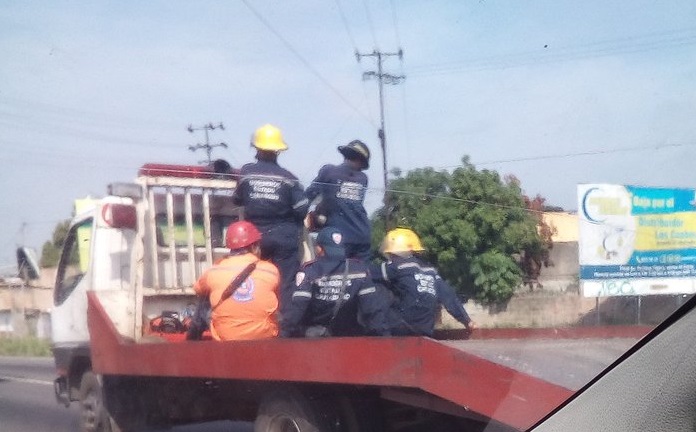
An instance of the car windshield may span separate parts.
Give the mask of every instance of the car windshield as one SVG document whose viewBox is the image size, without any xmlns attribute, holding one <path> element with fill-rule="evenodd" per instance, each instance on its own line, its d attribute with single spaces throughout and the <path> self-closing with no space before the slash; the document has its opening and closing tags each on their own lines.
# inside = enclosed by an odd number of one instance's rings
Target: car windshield
<svg viewBox="0 0 696 432">
<path fill-rule="evenodd" d="M 280 307 L 312 294 L 303 288 L 316 272 L 299 267 L 301 257 L 330 257 L 321 227 L 335 227 L 347 254 L 361 262 L 349 268 L 371 280 L 354 298 L 377 291 L 391 320 L 382 333 L 362 315 L 354 322 L 371 337 L 369 343 L 344 348 L 360 372 L 318 353 L 315 375 L 269 375 L 255 356 L 234 360 L 257 367 L 253 376 L 236 375 L 223 367 L 217 352 L 197 353 L 158 378 L 221 379 L 214 400 L 248 404 L 226 418 L 217 411 L 196 411 L 188 398 L 177 399 L 158 425 L 239 419 L 246 429 L 268 409 L 266 386 L 276 382 L 319 385 L 373 391 L 388 430 L 438 429 L 431 415 L 523 431 L 580 389 L 696 294 L 696 186 L 691 165 L 696 147 L 696 3 L 687 0 L 602 2 L 540 1 L 375 0 L 371 1 L 103 2 L 92 4 L 38 0 L 0 5 L 0 142 L 3 146 L 0 220 L 6 228 L 0 268 L 13 277 L 17 243 L 38 249 L 46 275 L 26 287 L 59 293 L 20 306 L 0 300 L 0 330 L 37 336 L 62 349 L 76 341 L 91 347 L 88 304 L 127 340 L 139 342 L 174 318 L 179 338 L 165 337 L 170 344 L 180 343 L 198 296 L 209 294 L 197 280 L 224 255 L 232 240 L 228 225 L 240 217 L 261 230 L 260 257 L 278 267 Z M 98 204 L 112 182 L 137 182 L 143 196 L 119 197 L 137 209 L 138 226 L 124 234 L 111 226 Z M 129 376 L 115 350 L 113 361 L 95 366 L 86 352 L 78 380 L 64 385 L 68 400 L 80 400 L 81 384 L 130 388 L 108 376 Z M 315 276 L 326 282 L 321 299 L 339 304 L 325 310 L 330 324 L 365 305 L 345 301 L 347 271 Z M 138 177 L 138 169 L 146 163 L 188 168 L 170 179 Z M 67 221 L 88 210 L 95 214 L 82 229 Z M 239 299 L 262 286 L 260 282 L 230 291 Z M 288 314 L 279 312 L 277 336 L 299 336 L 283 329 Z M 292 358 L 294 351 L 271 346 L 268 351 Z M 65 265 L 79 251 L 80 271 Z M 193 186 L 186 182 L 202 172 L 209 176 Z M 235 380 L 256 384 L 233 392 Z M 485 390 L 481 396 L 464 387 L 469 382 Z M 305 430 L 292 418 L 284 430 Z M 370 354 L 382 369 L 362 364 Z M 18 312 L 29 325 L 12 325 Z M 293 369 L 276 363 L 268 370 Z M 220 185 L 235 180 L 238 190 Z M 404 406 L 413 417 L 398 417 Z M 356 410 L 374 417 L 371 407 Z M 309 356 L 312 346 L 296 349 Z M 126 410 L 106 418 L 132 415 Z M 146 367 L 141 376 L 157 375 Z M 371 345 L 374 338 L 390 346 Z"/>
</svg>

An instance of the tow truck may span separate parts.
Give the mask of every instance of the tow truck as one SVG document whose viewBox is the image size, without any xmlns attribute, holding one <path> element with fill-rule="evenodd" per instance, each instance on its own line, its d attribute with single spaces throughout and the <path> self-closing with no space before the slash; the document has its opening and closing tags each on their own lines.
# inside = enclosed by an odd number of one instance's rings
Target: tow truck
<svg viewBox="0 0 696 432">
<path fill-rule="evenodd" d="M 224 247 L 224 229 L 243 214 L 229 199 L 236 185 L 236 172 L 204 166 L 145 164 L 133 183 L 112 183 L 105 198 L 91 201 L 72 221 L 57 270 L 52 318 L 53 351 L 58 375 L 54 384 L 56 398 L 62 404 L 80 403 L 82 431 L 131 431 L 224 419 L 254 422 L 254 431 L 345 432 L 396 431 L 515 431 L 529 428 L 566 399 L 630 345 L 648 332 L 648 328 L 607 328 L 566 330 L 478 330 L 467 340 L 455 332 L 441 333 L 448 341 L 422 337 L 370 337 L 260 340 L 252 341 L 187 341 L 178 325 L 166 327 L 152 325 L 166 316 L 177 323 L 189 316 L 196 301 L 192 286 L 201 273 L 229 251 Z M 542 359 L 525 356 L 527 346 L 545 353 Z M 303 250 L 311 251 L 308 237 Z M 518 344 L 532 339 L 536 345 Z"/>
</svg>

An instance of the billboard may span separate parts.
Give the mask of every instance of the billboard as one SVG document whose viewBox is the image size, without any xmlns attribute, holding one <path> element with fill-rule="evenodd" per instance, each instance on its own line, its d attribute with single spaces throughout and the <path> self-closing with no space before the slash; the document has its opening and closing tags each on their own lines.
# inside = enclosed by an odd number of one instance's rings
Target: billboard
<svg viewBox="0 0 696 432">
<path fill-rule="evenodd" d="M 604 184 L 583 184 L 578 186 L 579 244 L 580 278 L 584 296 L 591 297 L 626 295 L 675 294 L 690 294 L 696 292 L 696 189 L 654 188 Z"/>
</svg>

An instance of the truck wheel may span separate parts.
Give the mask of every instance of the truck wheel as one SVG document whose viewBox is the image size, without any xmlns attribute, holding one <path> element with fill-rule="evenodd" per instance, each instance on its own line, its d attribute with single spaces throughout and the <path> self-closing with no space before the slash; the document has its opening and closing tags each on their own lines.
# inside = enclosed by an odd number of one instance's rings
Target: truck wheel
<svg viewBox="0 0 696 432">
<path fill-rule="evenodd" d="M 83 374 L 80 387 L 79 395 L 80 411 L 81 415 L 80 424 L 80 428 L 81 432 L 112 432 L 110 418 L 104 406 L 102 388 L 96 375 L 92 371 L 88 371 Z"/>
<path fill-rule="evenodd" d="M 318 398 L 310 399 L 299 391 L 288 389 L 271 393 L 261 402 L 254 426 L 254 432 L 330 432 L 334 430 L 332 426 L 335 421 L 334 410 Z"/>
</svg>

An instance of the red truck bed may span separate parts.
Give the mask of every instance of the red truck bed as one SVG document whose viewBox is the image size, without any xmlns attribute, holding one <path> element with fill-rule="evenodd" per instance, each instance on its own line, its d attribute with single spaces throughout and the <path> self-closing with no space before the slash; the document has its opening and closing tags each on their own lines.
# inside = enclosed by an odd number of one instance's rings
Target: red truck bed
<svg viewBox="0 0 696 432">
<path fill-rule="evenodd" d="M 593 376 L 610 363 L 639 337 L 647 333 L 647 328 L 639 328 L 627 333 L 629 337 L 601 343 L 590 350 L 588 339 L 549 339 L 532 343 L 497 339 L 460 341 L 441 341 L 420 337 L 381 338 L 375 337 L 303 339 L 282 339 L 230 342 L 205 341 L 195 342 L 135 343 L 119 335 L 95 294 L 88 293 L 88 320 L 91 337 L 91 351 L 94 371 L 106 375 L 208 378 L 213 379 L 298 382 L 373 386 L 379 388 L 382 398 L 463 417 L 481 417 L 490 418 L 520 430 L 528 428 L 565 400 Z M 572 363 L 582 363 L 583 359 L 572 353 L 573 346 L 587 355 L 584 369 Z"/>
</svg>

